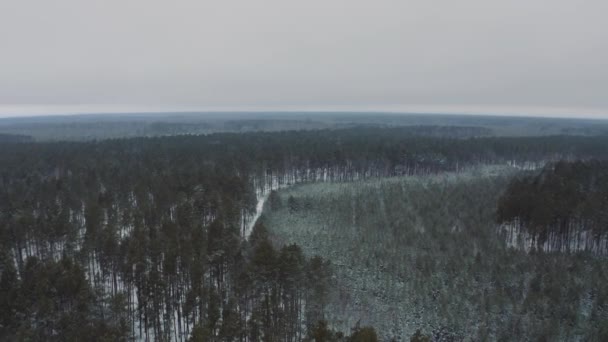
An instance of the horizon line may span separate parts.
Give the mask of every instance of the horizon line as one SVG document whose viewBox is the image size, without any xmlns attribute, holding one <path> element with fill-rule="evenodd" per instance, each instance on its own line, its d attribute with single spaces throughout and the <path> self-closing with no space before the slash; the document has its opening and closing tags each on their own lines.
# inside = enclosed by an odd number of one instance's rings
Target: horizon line
<svg viewBox="0 0 608 342">
<path fill-rule="evenodd" d="M 0 105 L 0 119 L 39 118 L 106 115 L 110 116 L 123 115 L 166 114 L 242 114 L 251 113 L 280 114 L 299 113 L 318 114 L 322 113 L 345 114 L 379 114 L 402 115 L 445 115 L 540 118 L 567 119 L 585 119 L 608 120 L 608 111 L 595 108 L 575 108 L 495 106 L 447 106 L 443 105 L 381 106 L 327 106 L 323 107 L 303 106 L 263 107 L 258 106 L 242 107 L 211 107 L 203 108 L 196 106 L 137 106 L 79 105 L 48 106 L 34 105 L 12 105 L 4 106 Z"/>
</svg>

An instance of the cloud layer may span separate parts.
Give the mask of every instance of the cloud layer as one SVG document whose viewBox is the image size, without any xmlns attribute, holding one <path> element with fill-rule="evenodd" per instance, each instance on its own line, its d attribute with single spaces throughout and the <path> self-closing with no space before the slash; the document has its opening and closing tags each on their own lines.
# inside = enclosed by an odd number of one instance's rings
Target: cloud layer
<svg viewBox="0 0 608 342">
<path fill-rule="evenodd" d="M 282 1 L 200 1 L 106 0 L 102 1 L 62 0 L 35 2 L 9 0 L 0 2 L 0 112 L 17 114 L 35 111 L 57 111 L 61 108 L 77 108 L 81 111 L 101 111 L 105 108 L 124 109 L 202 109 L 330 109 L 345 110 L 443 108 L 447 111 L 496 112 L 537 111 L 541 113 L 608 114 L 608 11 L 608 2 L 603 0 L 419 1 L 338 1 L 334 0 Z"/>
</svg>

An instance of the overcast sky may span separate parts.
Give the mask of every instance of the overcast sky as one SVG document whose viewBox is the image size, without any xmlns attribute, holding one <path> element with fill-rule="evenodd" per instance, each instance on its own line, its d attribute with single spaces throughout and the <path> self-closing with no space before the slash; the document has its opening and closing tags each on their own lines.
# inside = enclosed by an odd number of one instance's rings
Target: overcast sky
<svg viewBox="0 0 608 342">
<path fill-rule="evenodd" d="M 352 110 L 428 111 L 597 116 L 608 115 L 608 0 L 448 0 L 444 1 L 332 0 L 269 1 L 203 0 L 172 1 L 138 0 L 54 0 L 50 1 L 0 0 L 0 115 L 54 113 L 165 110 Z"/>
</svg>

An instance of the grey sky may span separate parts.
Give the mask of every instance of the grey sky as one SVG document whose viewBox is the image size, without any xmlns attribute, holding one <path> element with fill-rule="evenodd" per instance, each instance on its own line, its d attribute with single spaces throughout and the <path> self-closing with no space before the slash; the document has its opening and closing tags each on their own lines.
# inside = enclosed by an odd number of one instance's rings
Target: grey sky
<svg viewBox="0 0 608 342">
<path fill-rule="evenodd" d="M 490 0 L 408 1 L 368 0 L 245 1 L 66 0 L 41 1 L 1 0 L 0 5 L 0 114 L 161 110 L 325 110 L 370 110 L 476 112 L 564 115 L 608 115 L 608 0 Z"/>
</svg>

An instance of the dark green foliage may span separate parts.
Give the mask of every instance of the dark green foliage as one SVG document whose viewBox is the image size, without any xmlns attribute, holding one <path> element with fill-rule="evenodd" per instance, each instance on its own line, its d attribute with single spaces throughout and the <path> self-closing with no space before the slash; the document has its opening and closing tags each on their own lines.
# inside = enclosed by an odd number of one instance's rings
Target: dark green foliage
<svg viewBox="0 0 608 342">
<path fill-rule="evenodd" d="M 58 262 L 50 261 L 43 262 L 33 257 L 27 259 L 22 279 L 16 279 L 14 272 L 6 267 L 2 273 L 0 300 L 3 304 L 3 322 L 0 332 L 0 338 L 8 340 L 57 341 L 79 341 L 83 340 L 100 341 L 125 341 L 128 333 L 125 318 L 120 316 L 125 310 L 114 306 L 110 311 L 106 306 L 98 307 L 92 290 L 81 267 L 68 258 L 64 258 Z M 103 319 L 106 314 L 113 319 Z"/>
<path fill-rule="evenodd" d="M 283 204 L 280 196 L 276 190 L 272 190 L 269 195 L 267 207 L 270 210 L 279 210 L 282 208 Z"/>
<path fill-rule="evenodd" d="M 292 196 L 291 196 L 287 199 L 287 203 L 290 213 L 292 213 L 292 214 L 298 211 L 299 209 L 299 204 L 296 199 Z"/>
<path fill-rule="evenodd" d="M 375 330 L 373 327 L 360 327 L 358 323 L 352 330 L 351 336 L 345 336 L 341 332 L 337 332 L 331 329 L 326 320 L 320 320 L 309 328 L 309 332 L 306 341 L 315 342 L 378 342 L 379 340 Z"/>
<path fill-rule="evenodd" d="M 348 339 L 349 342 L 375 342 L 379 341 L 375 331 L 374 328 L 370 327 L 362 327 L 360 328 L 357 326 L 352 333 L 352 334 Z"/>
<path fill-rule="evenodd" d="M 308 340 L 316 342 L 332 342 L 337 340 L 336 334 L 329 327 L 327 321 L 323 320 L 319 320 L 316 324 L 309 328 L 309 333 Z"/>
<path fill-rule="evenodd" d="M 209 329 L 210 328 L 204 328 L 202 325 L 198 324 L 193 328 L 190 338 L 187 340 L 190 342 L 207 342 L 212 341 L 212 336 L 213 336 Z"/>
<path fill-rule="evenodd" d="M 580 249 L 591 249 L 592 243 L 594 252 L 604 254 L 608 252 L 608 248 L 600 239 L 606 235 L 608 228 L 608 162 L 604 161 L 590 160 L 591 161 L 560 162 L 546 166 L 540 174 L 514 179 L 498 202 L 497 221 L 501 223 L 511 223 L 516 222 L 531 235 L 537 247 L 549 240 L 551 249 L 560 250 L 568 250 L 572 247 L 576 251 Z M 571 239 L 579 239 L 580 233 L 589 230 L 591 239 L 585 239 L 583 246 L 573 245 Z"/>
<path fill-rule="evenodd" d="M 418 329 L 415 333 L 410 339 L 410 342 L 430 342 L 431 340 L 429 336 L 422 334 L 420 330 Z"/>
</svg>

